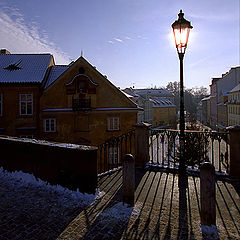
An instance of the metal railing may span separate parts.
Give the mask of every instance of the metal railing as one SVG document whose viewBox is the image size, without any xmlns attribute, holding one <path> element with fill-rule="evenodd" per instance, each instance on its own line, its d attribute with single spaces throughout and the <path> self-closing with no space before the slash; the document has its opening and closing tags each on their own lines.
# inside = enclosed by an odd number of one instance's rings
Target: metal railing
<svg viewBox="0 0 240 240">
<path fill-rule="evenodd" d="M 117 169 L 122 166 L 122 160 L 125 155 L 126 154 L 130 154 L 134 155 L 135 153 L 135 134 L 134 130 L 117 137 L 114 137 L 106 141 L 98 147 L 98 157 L 97 155 L 98 163 L 98 174 L 101 174 L 109 171 L 115 169 Z"/>
<path fill-rule="evenodd" d="M 217 172 L 229 174 L 229 134 L 224 132 L 206 131 L 195 131 L 185 130 L 185 146 L 184 157 L 187 168 L 195 170 L 199 169 L 201 163 L 205 161 L 210 161 L 215 168 L 216 173 Z M 179 130 L 150 130 L 149 144 L 150 158 L 150 165 L 166 168 L 178 169 L 179 165 Z"/>
</svg>

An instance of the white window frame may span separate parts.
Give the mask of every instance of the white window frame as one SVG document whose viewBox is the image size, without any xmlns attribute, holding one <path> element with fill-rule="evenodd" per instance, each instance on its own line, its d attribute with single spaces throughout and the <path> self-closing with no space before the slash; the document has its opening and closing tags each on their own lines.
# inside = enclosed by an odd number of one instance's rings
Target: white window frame
<svg viewBox="0 0 240 240">
<path fill-rule="evenodd" d="M 33 93 L 20 93 L 19 96 L 19 111 L 21 116 L 28 115 L 33 115 Z M 31 106 L 31 111 L 29 114 L 27 106 L 30 102 Z M 25 110 L 26 111 L 22 112 L 22 104 L 26 105 L 25 106 Z M 31 100 L 26 99 L 30 96 L 31 96 Z M 23 96 L 25 97 L 25 100 L 22 100 Z"/>
<path fill-rule="evenodd" d="M 115 165 L 119 163 L 119 146 L 111 146 L 113 147 L 109 147 L 108 156 L 108 161 L 110 165 Z"/>
<path fill-rule="evenodd" d="M 44 119 L 44 132 L 56 132 L 56 119 L 54 118 L 47 118 L 49 119 Z"/>
<path fill-rule="evenodd" d="M 3 114 L 3 95 L 4 94 L 0 93 L 0 116 L 4 115 Z"/>
<path fill-rule="evenodd" d="M 108 131 L 116 131 L 120 129 L 120 123 L 119 125 L 120 119 L 119 117 L 108 117 L 107 122 L 107 124 L 108 128 L 107 126 Z"/>
</svg>

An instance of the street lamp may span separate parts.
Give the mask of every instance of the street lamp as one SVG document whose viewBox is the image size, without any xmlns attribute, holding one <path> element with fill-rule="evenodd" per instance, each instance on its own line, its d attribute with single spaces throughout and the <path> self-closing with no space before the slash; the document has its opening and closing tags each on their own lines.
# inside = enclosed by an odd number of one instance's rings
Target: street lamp
<svg viewBox="0 0 240 240">
<path fill-rule="evenodd" d="M 180 138 L 180 158 L 179 169 L 179 173 L 184 175 L 186 171 L 184 155 L 184 132 L 185 128 L 184 109 L 184 100 L 183 79 L 183 60 L 184 56 L 187 46 L 189 33 L 191 28 L 193 28 L 190 22 L 185 19 L 184 18 L 184 14 L 181 9 L 178 15 L 178 20 L 175 21 L 172 25 L 175 41 L 176 46 L 180 62 Z"/>
</svg>

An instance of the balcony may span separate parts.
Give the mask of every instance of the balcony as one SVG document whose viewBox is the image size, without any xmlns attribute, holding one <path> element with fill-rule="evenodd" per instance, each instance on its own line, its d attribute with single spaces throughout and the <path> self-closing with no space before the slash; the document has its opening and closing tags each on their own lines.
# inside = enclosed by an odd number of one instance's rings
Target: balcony
<svg viewBox="0 0 240 240">
<path fill-rule="evenodd" d="M 72 107 L 73 111 L 75 111 L 90 110 L 91 108 L 91 99 L 89 98 L 73 98 L 72 101 Z"/>
</svg>

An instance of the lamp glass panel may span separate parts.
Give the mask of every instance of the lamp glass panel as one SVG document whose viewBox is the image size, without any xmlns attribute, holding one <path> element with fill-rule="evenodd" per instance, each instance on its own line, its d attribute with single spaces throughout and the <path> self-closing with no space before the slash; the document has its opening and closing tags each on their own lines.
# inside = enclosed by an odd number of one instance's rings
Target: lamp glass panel
<svg viewBox="0 0 240 240">
<path fill-rule="evenodd" d="M 186 47 L 188 39 L 189 32 L 189 28 L 174 28 L 174 34 L 176 47 Z"/>
</svg>

